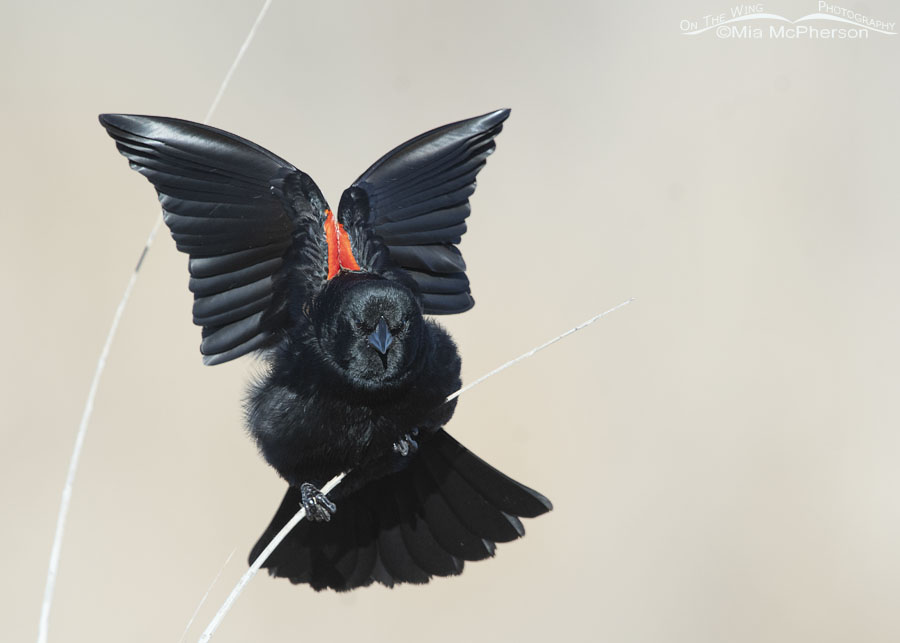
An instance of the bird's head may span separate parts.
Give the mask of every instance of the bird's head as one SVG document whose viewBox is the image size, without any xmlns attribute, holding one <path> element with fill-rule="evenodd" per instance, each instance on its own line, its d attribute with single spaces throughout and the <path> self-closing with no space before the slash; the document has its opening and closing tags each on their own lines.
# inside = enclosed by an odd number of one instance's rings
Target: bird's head
<svg viewBox="0 0 900 643">
<path fill-rule="evenodd" d="M 319 344 L 329 360 L 354 384 L 367 389 L 377 389 L 387 385 L 403 383 L 416 375 L 413 366 L 424 344 L 425 324 L 419 304 L 410 289 L 400 283 L 366 273 L 342 273 L 330 281 L 318 298 L 312 318 Z"/>
</svg>

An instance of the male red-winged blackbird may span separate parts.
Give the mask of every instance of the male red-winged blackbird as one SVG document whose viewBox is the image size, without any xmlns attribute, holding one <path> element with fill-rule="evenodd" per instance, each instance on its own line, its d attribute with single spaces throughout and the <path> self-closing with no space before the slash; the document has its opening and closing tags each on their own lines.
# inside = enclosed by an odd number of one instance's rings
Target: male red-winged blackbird
<svg viewBox="0 0 900 643">
<path fill-rule="evenodd" d="M 173 118 L 102 114 L 100 120 L 132 167 L 153 183 L 178 250 L 189 254 L 194 323 L 203 326 L 201 350 L 205 364 L 218 364 L 254 351 L 263 351 L 270 365 L 267 374 L 250 388 L 246 421 L 265 458 L 291 485 L 272 522 L 251 553 L 252 561 L 302 504 L 308 515 L 265 563 L 271 574 L 315 587 L 345 590 L 373 583 L 426 583 L 430 577 L 461 574 L 464 562 L 493 556 L 495 545 L 524 535 L 519 517 L 536 517 L 552 508 L 547 498 L 500 473 L 463 447 L 442 429 L 456 407 L 444 399 L 460 387 L 460 357 L 449 334 L 424 315 L 459 313 L 474 305 L 458 245 L 470 210 L 468 198 L 510 110 L 501 110 L 423 133 L 380 158 L 343 193 L 336 218 L 308 175 L 260 146 L 222 130 Z M 345 470 L 352 471 L 328 500 L 318 489 L 326 480 Z"/>
</svg>

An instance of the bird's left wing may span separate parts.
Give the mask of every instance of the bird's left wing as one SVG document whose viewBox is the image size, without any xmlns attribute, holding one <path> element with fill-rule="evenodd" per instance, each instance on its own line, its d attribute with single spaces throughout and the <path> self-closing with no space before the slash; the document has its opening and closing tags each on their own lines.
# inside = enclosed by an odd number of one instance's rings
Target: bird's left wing
<svg viewBox="0 0 900 643">
<path fill-rule="evenodd" d="M 343 193 L 339 207 L 339 218 L 345 227 L 363 268 L 385 273 L 385 266 L 398 268 L 405 277 L 415 282 L 425 314 L 449 314 L 463 312 L 473 306 L 464 260 L 457 246 L 466 230 L 466 219 L 470 212 L 469 198 L 476 189 L 476 177 L 495 148 L 495 140 L 509 114 L 509 109 L 502 109 L 484 115 L 440 127 L 415 137 L 387 153 L 367 170 Z"/>
<path fill-rule="evenodd" d="M 329 206 L 311 179 L 285 160 L 249 141 L 213 127 L 173 118 L 115 114 L 103 114 L 99 119 L 133 169 L 147 177 L 157 190 L 165 219 L 179 250 L 189 254 L 190 290 L 194 293 L 193 322 L 203 327 L 203 338 L 200 349 L 206 364 L 220 364 L 272 344 L 286 324 L 288 314 L 284 262 L 297 230 L 309 223 L 321 231 Z M 317 279 L 324 279 L 327 251 L 324 234 L 317 234 L 311 243 L 304 243 L 303 252 Z"/>
</svg>

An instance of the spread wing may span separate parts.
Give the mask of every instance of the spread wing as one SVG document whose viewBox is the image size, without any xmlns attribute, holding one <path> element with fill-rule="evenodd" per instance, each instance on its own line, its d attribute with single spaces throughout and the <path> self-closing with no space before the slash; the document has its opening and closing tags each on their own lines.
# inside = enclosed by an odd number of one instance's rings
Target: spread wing
<svg viewBox="0 0 900 643">
<path fill-rule="evenodd" d="M 469 197 L 474 193 L 476 176 L 496 147 L 494 141 L 509 113 L 508 108 L 437 128 L 410 140 L 386 154 L 361 175 L 343 194 L 339 208 L 339 219 L 345 226 L 364 268 L 378 270 L 385 259 L 377 246 L 387 247 L 390 263 L 403 269 L 418 285 L 424 310 L 427 314 L 446 314 L 462 312 L 475 305 L 470 293 L 465 263 L 457 245 L 466 230 L 466 219 L 470 212 Z M 372 231 L 381 244 L 371 242 Z"/>
<path fill-rule="evenodd" d="M 275 343 L 295 310 L 341 270 L 370 270 L 384 274 L 400 272 L 416 282 L 426 314 L 460 313 L 473 305 L 463 259 L 456 246 L 465 230 L 476 176 L 495 147 L 494 141 L 510 111 L 502 110 L 438 128 L 406 142 L 379 159 L 343 194 L 337 223 L 315 182 L 293 165 L 252 142 L 216 128 L 174 118 L 113 114 L 100 115 L 100 121 L 134 169 L 149 179 L 158 192 L 165 220 L 180 251 L 189 254 L 190 290 L 194 293 L 193 322 L 203 327 L 202 353 L 205 364 L 219 364 Z"/>
<path fill-rule="evenodd" d="M 205 364 L 219 364 L 275 343 L 288 318 L 288 290 L 285 270 L 286 254 L 301 252 L 310 280 L 324 281 L 327 268 L 327 248 L 323 229 L 328 205 L 311 179 L 289 163 L 252 142 L 216 128 L 173 118 L 106 114 L 99 119 L 132 167 L 149 179 L 158 192 L 165 220 L 180 251 L 189 254 L 190 288 L 195 298 L 193 310 L 194 323 L 203 327 L 201 350 Z M 305 241 L 300 249 L 292 241 L 299 230 Z M 314 229 L 319 234 L 302 235 L 304 225 Z"/>
</svg>

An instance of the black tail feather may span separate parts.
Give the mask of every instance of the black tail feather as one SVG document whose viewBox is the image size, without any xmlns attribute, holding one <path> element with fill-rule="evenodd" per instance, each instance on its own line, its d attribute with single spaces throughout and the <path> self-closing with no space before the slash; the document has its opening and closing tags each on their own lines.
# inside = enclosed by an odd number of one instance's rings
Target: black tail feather
<svg viewBox="0 0 900 643">
<path fill-rule="evenodd" d="M 438 488 L 444 499 L 467 529 L 477 536 L 497 542 L 507 542 L 525 535 L 520 521 L 511 522 L 508 515 L 485 499 L 438 451 L 431 449 L 421 453 L 433 478 L 439 481 Z"/>
<path fill-rule="evenodd" d="M 343 591 L 377 582 L 389 586 L 399 583 L 426 583 L 431 577 L 461 574 L 466 560 L 480 560 L 494 555 L 496 542 L 507 542 L 525 535 L 519 517 L 535 517 L 553 508 L 546 497 L 502 474 L 466 449 L 442 430 L 427 438 L 406 469 L 373 481 L 337 501 L 338 510 L 328 523 L 301 522 L 276 549 L 264 565 L 273 576 L 286 577 L 294 583 L 307 583 L 317 590 L 328 588 Z M 271 523 L 250 554 L 253 561 L 273 537 L 300 507 L 300 491 L 290 487 Z"/>
<path fill-rule="evenodd" d="M 502 511 L 521 517 L 534 518 L 552 509 L 552 503 L 542 494 L 519 483 L 491 466 L 469 451 L 449 435 L 444 433 L 448 439 L 434 440 L 434 446 L 451 464 L 454 470 L 467 479 L 489 502 Z"/>
<path fill-rule="evenodd" d="M 468 530 L 449 506 L 440 491 L 436 480 L 431 475 L 424 464 L 421 452 L 417 463 L 411 466 L 415 474 L 415 485 L 418 492 L 418 499 L 423 509 L 424 518 L 435 539 L 448 553 L 465 560 L 475 561 L 490 557 L 494 552 L 488 543 Z"/>
<path fill-rule="evenodd" d="M 401 526 L 404 542 L 411 556 L 422 569 L 432 576 L 442 576 L 455 575 L 462 572 L 464 561 L 446 551 L 435 539 L 429 527 L 425 521 L 414 489 L 406 487 L 398 489 L 397 498 L 400 514 L 406 517 Z"/>
<path fill-rule="evenodd" d="M 371 510 L 363 505 L 353 512 L 356 520 L 356 531 L 355 535 L 357 554 L 357 562 L 351 574 L 346 577 L 346 589 L 368 585 L 372 582 L 374 570 L 378 556 L 375 537 L 374 536 L 376 527 Z"/>
<path fill-rule="evenodd" d="M 379 558 L 394 582 L 406 582 L 419 584 L 427 583 L 430 577 L 416 562 L 410 554 L 402 535 L 401 519 L 397 510 L 394 497 L 389 495 L 380 498 L 380 507 L 379 516 L 381 523 L 378 539 L 378 548 Z"/>
</svg>

